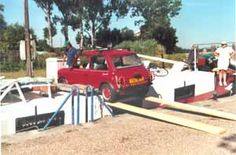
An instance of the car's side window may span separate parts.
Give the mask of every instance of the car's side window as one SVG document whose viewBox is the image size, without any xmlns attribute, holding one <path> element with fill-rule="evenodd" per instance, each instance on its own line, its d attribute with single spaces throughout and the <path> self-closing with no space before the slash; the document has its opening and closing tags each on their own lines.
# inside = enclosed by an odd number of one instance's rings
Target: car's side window
<svg viewBox="0 0 236 155">
<path fill-rule="evenodd" d="M 91 69 L 98 70 L 107 70 L 107 64 L 105 58 L 102 56 L 100 56 L 96 55 L 98 56 L 93 56 L 91 59 Z"/>
<path fill-rule="evenodd" d="M 123 66 L 122 59 L 121 57 L 115 57 L 111 60 L 113 60 L 113 64 L 114 64 L 116 68 L 119 67 Z"/>
<path fill-rule="evenodd" d="M 82 68 L 86 69 L 88 65 L 88 57 L 84 56 L 80 56 L 80 68 Z"/>
</svg>

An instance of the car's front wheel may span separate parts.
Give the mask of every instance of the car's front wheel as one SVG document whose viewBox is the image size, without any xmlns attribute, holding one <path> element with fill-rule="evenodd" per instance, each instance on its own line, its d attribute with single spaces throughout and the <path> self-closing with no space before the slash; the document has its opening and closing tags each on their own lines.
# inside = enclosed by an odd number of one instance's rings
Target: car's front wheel
<svg viewBox="0 0 236 155">
<path fill-rule="evenodd" d="M 108 84 L 104 84 L 100 87 L 100 91 L 102 95 L 105 100 L 105 101 L 114 102 L 116 100 L 117 96 L 117 94 L 113 88 Z"/>
</svg>

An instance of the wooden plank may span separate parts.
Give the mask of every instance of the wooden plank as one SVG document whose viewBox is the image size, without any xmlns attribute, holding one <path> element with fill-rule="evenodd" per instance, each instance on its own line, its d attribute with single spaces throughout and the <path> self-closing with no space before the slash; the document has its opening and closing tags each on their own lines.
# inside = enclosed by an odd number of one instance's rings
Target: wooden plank
<svg viewBox="0 0 236 155">
<path fill-rule="evenodd" d="M 169 101 L 162 99 L 154 97 L 146 97 L 145 100 L 160 104 L 165 106 L 177 109 L 193 112 L 198 113 L 205 114 L 207 115 L 214 116 L 222 118 L 236 121 L 236 115 L 231 113 L 220 111 L 203 107 L 200 107 L 192 105 L 180 103 L 179 102 Z"/>
<path fill-rule="evenodd" d="M 70 92 L 73 87 L 79 87 L 80 91 L 85 92 L 85 90 L 87 86 L 86 85 L 76 84 L 71 85 L 67 84 L 64 84 L 58 83 L 57 86 L 58 89 L 63 91 L 67 91 Z"/>
<path fill-rule="evenodd" d="M 159 61 L 172 64 L 180 62 L 181 61 L 177 61 L 163 58 L 156 57 L 150 56 L 139 54 L 138 55 L 138 56 L 144 59 L 152 60 L 155 61 Z"/>
<path fill-rule="evenodd" d="M 122 103 L 118 102 L 114 103 L 108 103 L 109 106 L 121 109 L 135 113 L 145 116 L 168 122 L 179 125 L 202 131 L 213 134 L 221 134 L 227 131 L 223 128 L 210 125 L 199 122 L 178 117 L 161 113 L 155 112 L 157 111 L 148 110 L 143 108 L 137 107 Z"/>
</svg>

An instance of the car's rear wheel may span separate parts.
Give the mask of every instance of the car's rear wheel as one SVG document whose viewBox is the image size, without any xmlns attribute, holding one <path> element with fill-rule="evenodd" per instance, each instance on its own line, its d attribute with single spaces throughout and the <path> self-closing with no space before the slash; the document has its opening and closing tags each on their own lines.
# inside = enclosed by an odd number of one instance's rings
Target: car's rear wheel
<svg viewBox="0 0 236 155">
<path fill-rule="evenodd" d="M 100 89 L 102 95 L 105 100 L 105 101 L 114 102 L 116 100 L 117 96 L 117 94 L 113 88 L 108 84 L 103 84 Z"/>
<path fill-rule="evenodd" d="M 68 84 L 68 80 L 64 77 L 61 77 L 58 79 L 58 83 L 67 84 Z"/>
</svg>

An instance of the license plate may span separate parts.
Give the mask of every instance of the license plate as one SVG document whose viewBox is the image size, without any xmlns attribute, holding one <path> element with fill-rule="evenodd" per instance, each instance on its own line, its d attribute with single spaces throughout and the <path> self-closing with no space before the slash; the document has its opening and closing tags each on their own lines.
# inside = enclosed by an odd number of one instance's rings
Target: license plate
<svg viewBox="0 0 236 155">
<path fill-rule="evenodd" d="M 142 78 L 130 78 L 129 81 L 130 84 L 138 84 L 144 82 L 144 77 L 140 77 Z"/>
</svg>

